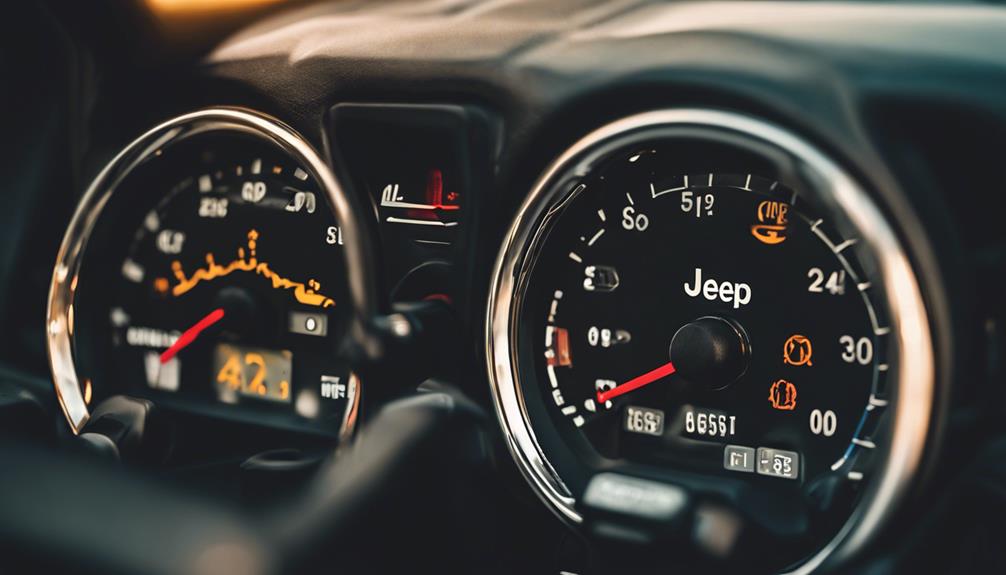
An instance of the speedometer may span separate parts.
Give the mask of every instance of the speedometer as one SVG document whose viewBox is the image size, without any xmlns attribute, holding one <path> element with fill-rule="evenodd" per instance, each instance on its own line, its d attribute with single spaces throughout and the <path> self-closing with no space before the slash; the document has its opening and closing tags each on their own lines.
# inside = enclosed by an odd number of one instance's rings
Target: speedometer
<svg viewBox="0 0 1006 575">
<path fill-rule="evenodd" d="M 148 398 L 160 405 L 262 423 L 340 434 L 352 430 L 360 395 L 360 381 L 336 358 L 339 345 L 360 304 L 348 274 L 349 241 L 344 197 L 327 168 L 300 136 L 274 120 L 243 110 L 221 109 L 194 113 L 171 121 L 138 140 L 100 176 L 81 205 L 63 244 L 53 283 L 50 306 L 50 354 L 63 408 L 76 432 L 83 428 L 90 408 L 111 395 L 124 394 Z"/>
<path fill-rule="evenodd" d="M 796 480 L 816 477 L 833 467 L 839 469 L 855 449 L 870 447 L 871 414 L 886 404 L 884 337 L 889 333 L 870 297 L 871 284 L 847 257 L 855 241 L 837 236 L 821 218 L 805 213 L 791 190 L 757 174 L 705 173 L 675 174 L 666 152 L 659 147 L 616 159 L 579 187 L 536 260 L 540 270 L 528 283 L 525 325 L 538 325 L 536 371 L 543 375 L 552 413 L 566 420 L 559 424 L 572 440 L 581 439 L 604 456 Z"/>
<path fill-rule="evenodd" d="M 759 569 L 777 570 L 819 563 L 843 540 L 838 531 L 860 506 L 871 520 L 849 524 L 856 529 L 871 529 L 894 493 L 878 504 L 876 485 L 903 484 L 911 469 L 889 461 L 891 448 L 919 455 L 923 434 L 892 436 L 892 420 L 909 414 L 924 429 L 929 405 L 896 405 L 901 396 L 932 397 L 932 355 L 917 283 L 887 224 L 859 185 L 825 156 L 791 134 L 743 116 L 709 110 L 645 114 L 600 129 L 562 156 L 543 177 L 521 211 L 498 262 L 488 321 L 487 340 L 497 407 L 516 459 L 545 502 L 575 525 L 595 514 L 633 516 L 618 529 L 644 539 L 662 528 L 640 529 L 677 492 L 697 509 L 716 504 L 734 509 L 752 539 L 736 542 L 737 548 L 773 546 L 774 552 L 751 559 Z"/>
</svg>

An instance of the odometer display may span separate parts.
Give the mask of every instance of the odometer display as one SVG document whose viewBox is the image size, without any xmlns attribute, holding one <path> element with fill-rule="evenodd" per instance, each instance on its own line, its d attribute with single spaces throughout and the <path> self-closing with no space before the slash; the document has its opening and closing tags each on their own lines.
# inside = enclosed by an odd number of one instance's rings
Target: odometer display
<svg viewBox="0 0 1006 575">
<path fill-rule="evenodd" d="M 218 396 L 222 401 L 236 404 L 241 397 L 246 397 L 289 404 L 292 398 L 291 391 L 292 353 L 288 350 L 277 351 L 255 348 L 242 347 L 221 343 L 214 349 L 214 361 L 213 372 L 217 374 L 215 378 Z"/>
</svg>

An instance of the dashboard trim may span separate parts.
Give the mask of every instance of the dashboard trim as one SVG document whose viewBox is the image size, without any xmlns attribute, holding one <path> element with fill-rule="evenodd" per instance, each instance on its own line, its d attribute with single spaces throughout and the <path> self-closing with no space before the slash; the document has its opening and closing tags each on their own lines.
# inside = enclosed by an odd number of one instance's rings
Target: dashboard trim
<svg viewBox="0 0 1006 575">
<path fill-rule="evenodd" d="M 544 454 L 532 428 L 519 382 L 515 323 L 520 305 L 520 278 L 529 246 L 535 245 L 534 238 L 571 193 L 570 179 L 584 175 L 593 162 L 609 151 L 665 127 L 691 127 L 724 132 L 769 145 L 798 160 L 817 183 L 819 195 L 828 198 L 843 213 L 876 260 L 885 289 L 881 297 L 889 311 L 891 332 L 892 420 L 890 436 L 882 447 L 885 457 L 874 470 L 861 501 L 837 534 L 821 549 L 789 572 L 793 574 L 809 574 L 827 563 L 836 564 L 858 552 L 885 525 L 904 498 L 923 457 L 932 414 L 935 389 L 935 356 L 927 311 L 917 276 L 904 246 L 868 192 L 836 162 L 801 137 L 776 125 L 739 113 L 708 109 L 671 109 L 640 113 L 612 122 L 586 135 L 551 163 L 535 183 L 509 229 L 495 263 L 487 308 L 485 340 L 488 373 L 495 407 L 511 455 L 537 494 L 560 518 L 574 525 L 583 522 L 574 498 Z"/>
</svg>

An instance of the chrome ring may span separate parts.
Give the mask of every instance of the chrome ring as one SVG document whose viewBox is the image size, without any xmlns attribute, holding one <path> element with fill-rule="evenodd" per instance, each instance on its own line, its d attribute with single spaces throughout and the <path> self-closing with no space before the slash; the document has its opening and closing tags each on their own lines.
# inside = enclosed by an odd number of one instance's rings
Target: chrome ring
<svg viewBox="0 0 1006 575">
<path fill-rule="evenodd" d="M 826 564 L 842 562 L 861 549 L 885 525 L 903 499 L 922 460 L 932 414 L 935 389 L 935 362 L 929 320 L 918 280 L 903 245 L 869 194 L 841 167 L 808 142 L 789 131 L 757 119 L 732 112 L 703 109 L 676 109 L 643 113 L 615 121 L 586 135 L 549 165 L 521 206 L 495 262 L 486 317 L 485 346 L 488 373 L 495 407 L 511 455 L 535 491 L 558 516 L 574 525 L 582 522 L 573 497 L 541 448 L 530 421 L 517 374 L 517 317 L 521 305 L 523 261 L 550 216 L 560 209 L 571 193 L 567 184 L 587 174 L 597 161 L 628 144 L 653 137 L 665 128 L 694 128 L 742 138 L 786 153 L 817 184 L 814 192 L 842 214 L 875 257 L 885 289 L 882 298 L 889 311 L 891 338 L 889 375 L 892 382 L 891 433 L 884 447 L 884 460 L 876 467 L 861 501 L 834 538 L 790 573 L 805 575 Z"/>
<path fill-rule="evenodd" d="M 160 124 L 131 143 L 104 168 L 90 185 L 74 213 L 59 249 L 48 295 L 46 334 L 49 362 L 59 403 L 73 432 L 78 434 L 89 419 L 89 412 L 77 375 L 72 353 L 73 307 L 78 275 L 89 237 L 106 204 L 122 181 L 140 164 L 160 150 L 196 135 L 209 132 L 232 131 L 254 136 L 274 144 L 301 164 L 327 195 L 345 237 L 345 256 L 347 268 L 354 271 L 347 282 L 353 311 L 349 321 L 350 337 L 362 337 L 375 310 L 375 278 L 369 244 L 355 217 L 354 202 L 323 159 L 305 139 L 280 121 L 260 113 L 240 108 L 212 108 L 189 113 Z"/>
</svg>

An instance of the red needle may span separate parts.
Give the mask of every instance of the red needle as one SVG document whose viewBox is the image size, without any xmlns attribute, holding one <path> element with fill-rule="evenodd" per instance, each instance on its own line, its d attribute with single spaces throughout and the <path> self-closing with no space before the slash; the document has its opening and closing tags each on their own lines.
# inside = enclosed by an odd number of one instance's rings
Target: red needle
<svg viewBox="0 0 1006 575">
<path fill-rule="evenodd" d="M 222 319 L 225 314 L 224 309 L 220 308 L 214 310 L 180 335 L 174 344 L 161 354 L 160 359 L 160 364 L 165 364 L 173 358 L 179 352 L 195 341 L 202 332 Z"/>
<path fill-rule="evenodd" d="M 611 389 L 597 392 L 597 399 L 599 403 L 604 403 L 622 395 L 640 388 L 675 373 L 675 366 L 669 362 L 649 372 L 634 378 Z"/>
</svg>

